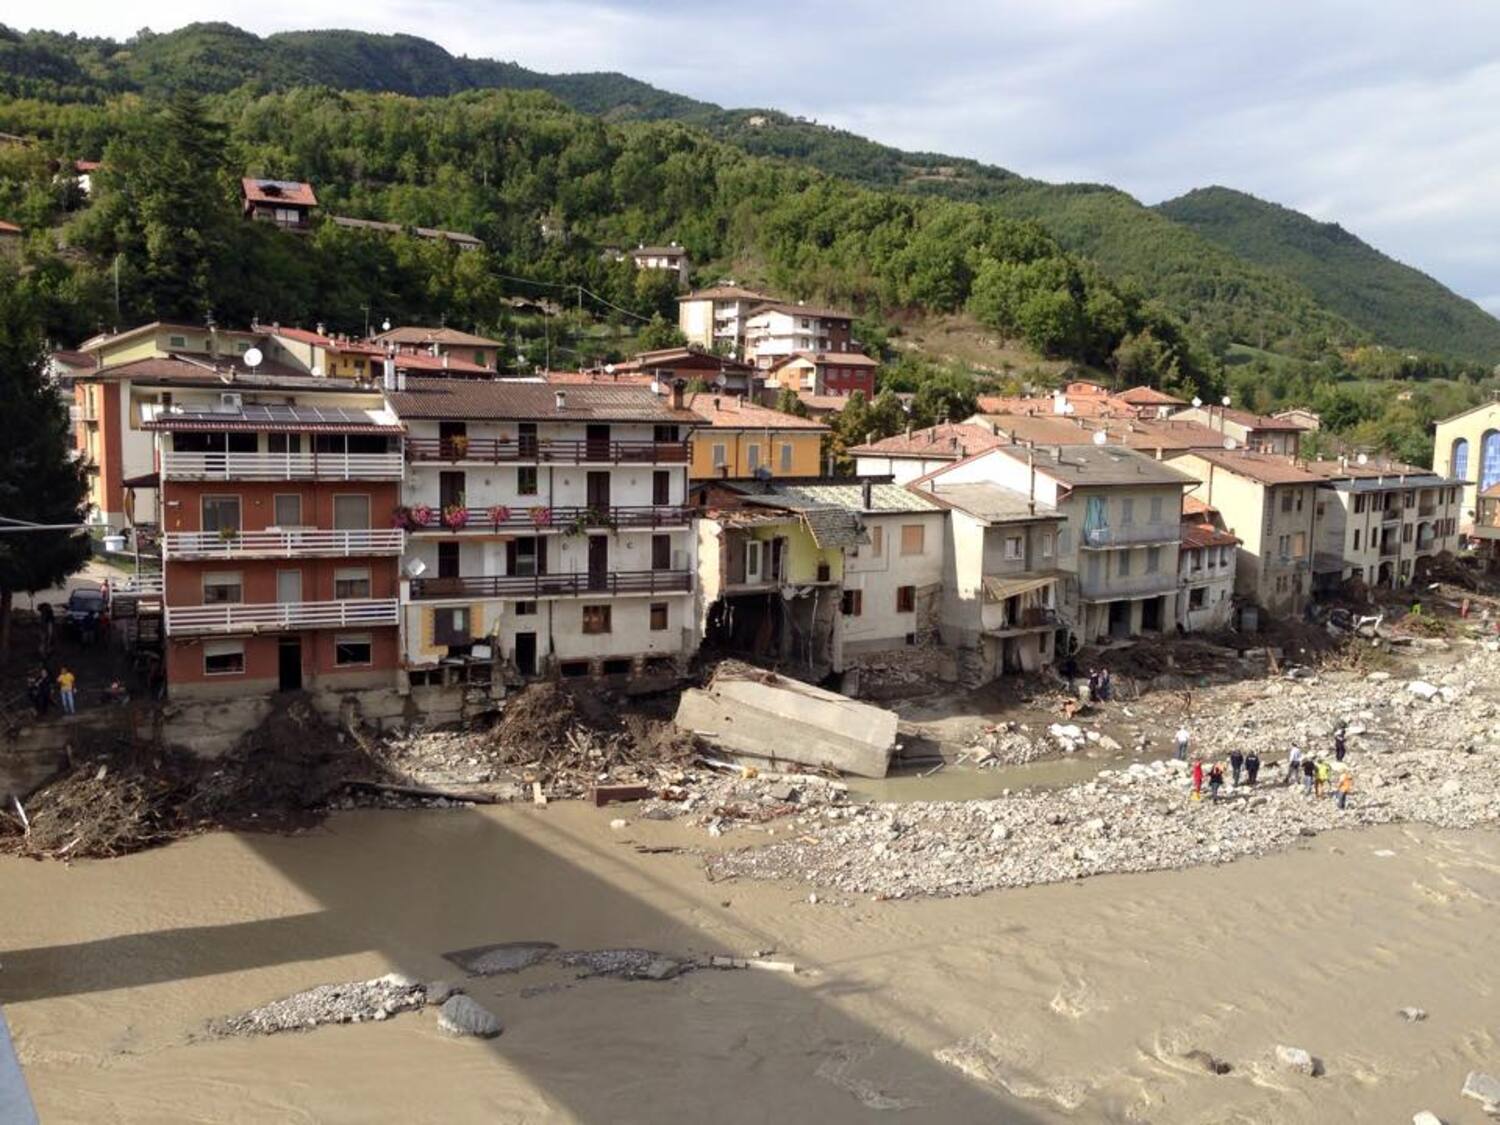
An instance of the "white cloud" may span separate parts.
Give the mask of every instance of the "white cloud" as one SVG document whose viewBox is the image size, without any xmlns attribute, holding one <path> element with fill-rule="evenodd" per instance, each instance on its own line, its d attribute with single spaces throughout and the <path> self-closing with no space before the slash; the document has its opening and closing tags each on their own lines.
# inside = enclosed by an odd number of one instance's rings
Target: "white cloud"
<svg viewBox="0 0 1500 1125">
<path fill-rule="evenodd" d="M 1150 203 L 1211 182 L 1237 187 L 1341 225 L 1467 294 L 1500 291 L 1500 132 L 1493 125 L 1500 83 L 1492 45 L 1500 40 L 1500 6 L 1438 0 L 1419 5 L 1389 0 L 1066 0 L 925 1 L 917 6 L 854 0 L 836 5 L 765 1 L 750 7 L 663 0 L 574 0 L 545 4 L 516 0 L 364 0 L 157 0 L 148 16 L 157 31 L 202 19 L 224 19 L 254 31 L 337 26 L 425 35 L 456 53 L 510 59 L 543 71 L 617 69 L 671 90 L 729 106 L 772 106 L 844 126 L 890 144 L 980 158 L 1041 179 L 1112 182 Z M 78 0 L 57 11 L 32 7 L 31 21 L 83 33 L 128 36 L 142 21 L 142 10 L 95 0 Z"/>
</svg>

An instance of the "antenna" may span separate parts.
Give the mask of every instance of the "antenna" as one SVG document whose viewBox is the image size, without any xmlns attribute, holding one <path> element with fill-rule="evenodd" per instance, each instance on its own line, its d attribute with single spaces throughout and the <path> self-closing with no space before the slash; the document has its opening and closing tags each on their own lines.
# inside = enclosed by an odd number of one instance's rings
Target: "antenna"
<svg viewBox="0 0 1500 1125">
<path fill-rule="evenodd" d="M 244 353 L 242 359 L 246 366 L 252 370 L 260 365 L 263 361 L 263 354 L 258 348 L 252 347 Z"/>
</svg>

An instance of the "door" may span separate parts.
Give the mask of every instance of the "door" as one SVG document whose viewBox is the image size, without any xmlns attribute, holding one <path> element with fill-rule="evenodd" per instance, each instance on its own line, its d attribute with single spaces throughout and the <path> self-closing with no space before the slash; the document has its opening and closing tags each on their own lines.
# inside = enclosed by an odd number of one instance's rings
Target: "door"
<svg viewBox="0 0 1500 1125">
<path fill-rule="evenodd" d="M 608 587 L 608 537 L 603 535 L 589 536 L 588 545 L 588 568 L 589 590 L 601 590 Z"/>
<path fill-rule="evenodd" d="M 277 602 L 283 605 L 295 604 L 302 601 L 302 572 L 298 570 L 278 570 L 277 575 Z"/>
<path fill-rule="evenodd" d="M 611 473 L 607 471 L 588 471 L 586 485 L 587 507 L 596 512 L 607 514 L 610 507 L 611 498 L 610 491 Z"/>
<path fill-rule="evenodd" d="M 539 450 L 537 432 L 537 424 L 533 422 L 523 422 L 518 424 L 518 456 L 520 460 L 527 461 L 537 460 Z"/>
<path fill-rule="evenodd" d="M 515 661 L 519 674 L 524 677 L 534 677 L 537 673 L 537 635 L 533 632 L 516 633 L 515 640 Z"/>
<path fill-rule="evenodd" d="M 466 423 L 459 421 L 440 421 L 439 426 L 439 433 L 441 456 L 453 460 L 459 460 L 467 453 L 468 443 Z"/>
<path fill-rule="evenodd" d="M 586 428 L 587 459 L 595 462 L 611 460 L 610 453 L 610 426 L 606 424 L 589 424 Z"/>
<path fill-rule="evenodd" d="M 466 473 L 462 471 L 442 471 L 439 475 L 439 504 L 441 509 L 446 509 L 451 506 L 466 507 Z"/>
<path fill-rule="evenodd" d="M 659 506 L 665 506 L 670 504 L 671 486 L 671 475 L 669 470 L 655 470 L 653 474 L 653 491 L 652 504 Z"/>
<path fill-rule="evenodd" d="M 285 636 L 280 638 L 278 648 L 279 687 L 280 691 L 299 691 L 302 687 L 302 657 L 300 636 Z"/>
</svg>

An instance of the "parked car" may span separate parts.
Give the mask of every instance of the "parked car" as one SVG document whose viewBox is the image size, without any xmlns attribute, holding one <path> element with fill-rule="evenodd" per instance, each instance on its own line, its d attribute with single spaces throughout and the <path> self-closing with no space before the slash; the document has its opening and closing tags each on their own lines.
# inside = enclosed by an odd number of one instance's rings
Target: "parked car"
<svg viewBox="0 0 1500 1125">
<path fill-rule="evenodd" d="M 74 628 L 78 628 L 85 624 L 91 616 L 97 622 L 107 609 L 107 602 L 102 589 L 81 587 L 72 591 L 64 609 L 60 616 L 65 623 Z"/>
</svg>

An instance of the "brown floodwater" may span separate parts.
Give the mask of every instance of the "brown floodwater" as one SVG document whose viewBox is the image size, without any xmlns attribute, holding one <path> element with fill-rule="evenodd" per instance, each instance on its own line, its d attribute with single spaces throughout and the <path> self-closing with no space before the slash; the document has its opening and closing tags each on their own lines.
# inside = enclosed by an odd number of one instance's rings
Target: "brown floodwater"
<svg viewBox="0 0 1500 1125">
<path fill-rule="evenodd" d="M 857 1122 L 886 1115 L 904 1122 L 1403 1122 L 1425 1107 L 1454 1122 L 1477 1119 L 1457 1093 L 1468 1069 L 1500 1070 L 1500 834 L 1392 828 L 1322 835 L 1283 856 L 1187 871 L 1111 877 L 960 899 L 888 903 L 820 895 L 790 884 L 709 884 L 693 854 L 639 854 L 634 844 L 716 846 L 768 842 L 760 833 L 711 840 L 685 824 L 650 822 L 608 827 L 626 811 L 562 804 L 473 810 L 347 813 L 300 837 L 212 834 L 125 859 L 59 864 L 0 859 L 0 996 L 43 1122 Z M 574 948 L 644 947 L 675 955 L 776 950 L 799 974 L 700 971 L 667 983 L 580 979 L 556 965 L 467 983 L 507 1024 L 493 1042 L 453 1041 L 438 1033 L 431 1010 L 373 1023 L 258 1039 L 202 1040 L 203 1022 L 314 985 L 401 971 L 425 978 L 454 976 L 443 951 L 528 939 Z M 1305 1046 L 1328 1070 L 1317 1080 L 1285 1073 L 1271 1061 L 1277 1042 Z M 1232 1073 L 1215 1077 L 1180 1055 L 1201 1048 L 1233 1064 Z M 1407 1023 L 1395 1013 L 1408 1004 L 1429 1010 L 1425 1023 Z"/>
</svg>

